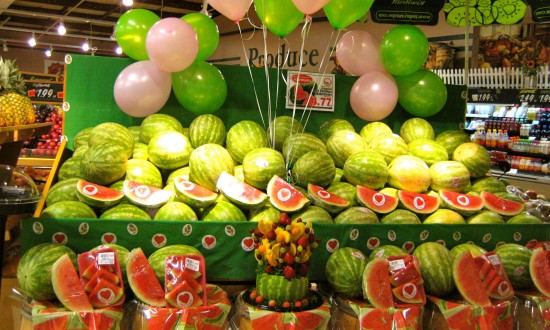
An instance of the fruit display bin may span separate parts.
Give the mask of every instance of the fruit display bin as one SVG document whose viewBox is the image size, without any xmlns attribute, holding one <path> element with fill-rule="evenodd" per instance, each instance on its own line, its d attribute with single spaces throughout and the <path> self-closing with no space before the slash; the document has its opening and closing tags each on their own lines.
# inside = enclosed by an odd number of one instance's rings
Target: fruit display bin
<svg viewBox="0 0 550 330">
<path fill-rule="evenodd" d="M 206 261 L 207 281 L 255 281 L 257 262 L 253 256 L 254 244 L 249 231 L 256 223 L 223 221 L 166 221 L 160 220 L 150 221 L 86 219 L 26 218 L 22 220 L 23 242 L 22 248 L 23 252 L 40 243 L 53 242 L 64 244 L 78 253 L 86 252 L 101 244 L 115 243 L 130 249 L 141 247 L 147 256 L 161 247 L 177 244 L 186 244 L 197 248 L 203 255 Z M 550 228 L 547 224 L 535 225 L 508 224 L 504 225 L 448 225 L 430 224 L 408 225 L 373 224 L 332 224 L 316 223 L 312 226 L 315 233 L 322 241 L 312 260 L 309 277 L 313 281 L 326 281 L 325 266 L 330 254 L 340 247 L 352 247 L 360 250 L 368 256 L 376 248 L 383 245 L 396 245 L 411 253 L 416 246 L 429 241 L 437 241 L 451 248 L 456 245 L 468 242 L 473 242 L 488 250 L 492 250 L 499 244 L 507 242 L 525 245 L 531 241 L 550 241 Z"/>
<path fill-rule="evenodd" d="M 517 303 L 514 308 L 515 328 L 525 330 L 531 330 L 542 329 L 546 330 L 550 329 L 550 297 L 543 296 L 539 292 L 523 291 L 516 291 Z"/>
</svg>

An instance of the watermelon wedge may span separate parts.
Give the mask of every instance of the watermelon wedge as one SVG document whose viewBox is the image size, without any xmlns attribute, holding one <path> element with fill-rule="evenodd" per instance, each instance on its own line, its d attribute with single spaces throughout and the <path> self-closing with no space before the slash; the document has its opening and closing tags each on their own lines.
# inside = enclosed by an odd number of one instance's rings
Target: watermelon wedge
<svg viewBox="0 0 550 330">
<path fill-rule="evenodd" d="M 440 202 L 438 197 L 426 194 L 410 191 L 402 190 L 398 190 L 397 195 L 398 195 L 399 203 L 406 209 L 416 213 L 423 214 L 427 214 L 435 212 L 439 207 Z"/>
<path fill-rule="evenodd" d="M 550 298 L 550 251 L 546 249 L 542 246 L 536 248 L 531 256 L 529 266 L 530 273 L 534 283 L 537 289 L 546 296 Z"/>
<path fill-rule="evenodd" d="M 363 294 L 374 307 L 383 309 L 394 308 L 394 303 L 389 274 L 389 263 L 387 259 L 383 258 L 375 258 L 368 263 L 363 271 Z"/>
<path fill-rule="evenodd" d="M 417 279 L 404 283 L 392 289 L 392 292 L 395 298 L 399 301 L 406 304 L 424 304 L 426 299 L 424 290 L 423 286 L 423 282 L 421 278 L 417 278 Z"/>
<path fill-rule="evenodd" d="M 173 192 L 142 183 L 132 180 L 124 180 L 123 185 L 123 191 L 125 196 L 133 203 L 139 206 L 150 208 L 156 208 L 168 202 L 173 196 Z"/>
<path fill-rule="evenodd" d="M 195 183 L 188 180 L 182 176 L 178 176 L 173 179 L 174 184 L 175 188 L 176 194 L 181 201 L 190 206 L 194 208 L 205 208 L 211 205 L 215 202 L 219 194 L 207 188 Z"/>
<path fill-rule="evenodd" d="M 114 305 L 120 302 L 124 295 L 124 289 L 108 280 L 101 278 L 90 292 L 88 296 L 91 303 L 93 307 L 97 308 L 101 308 L 109 306 Z"/>
<path fill-rule="evenodd" d="M 269 182 L 266 190 L 271 204 L 278 210 L 282 212 L 288 212 L 290 213 L 299 211 L 310 203 L 308 198 L 289 183 L 277 175 L 274 175 Z"/>
<path fill-rule="evenodd" d="M 200 296 L 196 292 L 185 280 L 177 285 L 174 289 L 167 293 L 166 294 L 166 300 L 168 304 L 174 307 L 186 308 L 191 307 L 200 306 L 204 303 Z"/>
<path fill-rule="evenodd" d="M 141 248 L 138 247 L 132 250 L 128 255 L 126 268 L 129 285 L 136 297 L 146 304 L 157 307 L 162 307 L 166 306 L 165 293 L 151 266 Z"/>
<path fill-rule="evenodd" d="M 444 207 L 455 211 L 459 213 L 464 216 L 469 216 L 479 211 L 483 208 L 483 199 L 478 196 L 451 191 L 445 190 L 440 190 L 439 195 Z"/>
<path fill-rule="evenodd" d="M 124 193 L 111 188 L 107 187 L 84 180 L 81 179 L 77 181 L 76 190 L 77 196 L 79 200 L 89 205 L 100 209 L 104 209 L 109 208 L 117 204 L 121 201 L 124 196 Z"/>
<path fill-rule="evenodd" d="M 478 306 L 490 306 L 491 302 L 481 278 L 478 265 L 476 263 L 470 251 L 464 251 L 455 258 L 453 262 L 453 271 L 452 273 L 455 285 L 462 297 L 470 304 Z"/>
<path fill-rule="evenodd" d="M 483 200 L 483 204 L 485 208 L 504 216 L 514 216 L 520 214 L 525 208 L 525 203 L 517 201 L 509 200 L 487 191 L 481 191 L 480 196 Z"/>
<path fill-rule="evenodd" d="M 91 292 L 101 280 L 107 281 L 114 284 L 114 285 L 118 285 L 120 283 L 120 279 L 117 275 L 103 267 L 100 267 L 94 274 L 91 279 L 84 283 L 85 285 L 85 291 L 87 292 Z"/>
<path fill-rule="evenodd" d="M 328 211 L 329 213 L 334 214 L 338 213 L 344 210 L 350 206 L 350 202 L 344 198 L 335 194 L 330 193 L 322 187 L 309 183 L 308 186 L 308 195 L 311 199 L 314 205 L 318 206 Z"/>
<path fill-rule="evenodd" d="M 357 185 L 357 200 L 361 205 L 366 207 L 377 213 L 386 214 L 391 212 L 397 208 L 398 204 L 398 199 L 393 196 L 388 195 L 367 187 L 359 185 Z"/>
<path fill-rule="evenodd" d="M 503 266 L 498 255 L 493 251 L 489 251 L 480 256 L 475 257 L 475 261 L 478 266 L 479 273 L 489 297 L 500 300 L 509 300 L 514 298 L 514 290 L 512 285 L 508 278 Z"/>
<path fill-rule="evenodd" d="M 247 209 L 256 209 L 262 207 L 267 201 L 268 195 L 260 190 L 245 182 L 241 181 L 234 176 L 224 171 L 219 176 L 216 186 L 224 196 L 237 206 Z"/>
<path fill-rule="evenodd" d="M 52 266 L 51 272 L 53 289 L 60 302 L 68 309 L 75 312 L 92 311 L 93 307 L 86 292 L 77 272 L 68 254 L 63 254 Z"/>
</svg>

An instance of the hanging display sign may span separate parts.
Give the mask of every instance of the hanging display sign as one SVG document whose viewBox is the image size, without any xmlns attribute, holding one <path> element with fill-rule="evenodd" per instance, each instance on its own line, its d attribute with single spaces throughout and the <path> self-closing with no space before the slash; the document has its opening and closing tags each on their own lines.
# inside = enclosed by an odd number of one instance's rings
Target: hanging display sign
<svg viewBox="0 0 550 330">
<path fill-rule="evenodd" d="M 527 0 L 527 2 L 531 8 L 532 20 L 535 22 L 550 22 L 550 3 L 546 0 Z"/>
<path fill-rule="evenodd" d="M 286 95 L 286 109 L 297 109 L 330 112 L 334 112 L 335 82 L 335 78 L 334 74 L 325 74 L 307 73 L 296 71 L 288 71 L 287 76 L 288 81 Z"/>
<path fill-rule="evenodd" d="M 527 5 L 524 0 L 509 0 L 505 3 L 499 0 L 492 0 L 473 2 L 446 0 L 443 10 L 445 13 L 446 20 L 449 25 L 460 27 L 469 26 L 480 26 L 496 24 L 511 25 L 520 23 L 523 19 L 526 13 Z M 541 0 L 546 2 L 548 0 Z"/>
<path fill-rule="evenodd" d="M 390 24 L 401 24 L 424 25 L 429 25 L 433 26 L 438 24 L 439 11 L 444 7 L 445 0 L 375 0 L 371 8 L 370 12 L 372 20 L 377 23 Z"/>
<path fill-rule="evenodd" d="M 484 103 L 507 104 L 522 104 L 527 103 L 531 105 L 539 105 L 548 104 L 550 101 L 550 89 L 499 89 L 477 88 L 470 88 L 468 92 L 468 103 Z"/>
<path fill-rule="evenodd" d="M 64 84 L 61 82 L 52 82 L 30 81 L 25 82 L 27 91 L 27 95 L 30 97 L 32 102 L 51 103 L 57 103 L 61 104 L 63 102 L 64 92 Z"/>
</svg>

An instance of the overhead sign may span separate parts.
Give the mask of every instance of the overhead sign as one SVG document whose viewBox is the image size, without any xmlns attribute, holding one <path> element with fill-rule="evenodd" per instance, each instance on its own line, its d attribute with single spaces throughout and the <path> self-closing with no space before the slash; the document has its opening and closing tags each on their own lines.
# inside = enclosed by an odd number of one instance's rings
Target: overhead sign
<svg viewBox="0 0 550 330">
<path fill-rule="evenodd" d="M 33 103 L 57 103 L 61 104 L 63 102 L 64 92 L 64 84 L 61 82 L 47 82 L 27 81 L 25 83 L 28 95 Z"/>
<path fill-rule="evenodd" d="M 530 7 L 531 5 L 532 20 L 535 22 L 550 22 L 550 2 L 547 0 L 526 0 Z"/>
<path fill-rule="evenodd" d="M 370 14 L 373 21 L 377 23 L 390 24 L 432 25 L 433 26 L 438 24 L 439 13 L 445 4 L 445 0 L 375 0 L 370 10 Z"/>
<path fill-rule="evenodd" d="M 334 74 L 322 74 L 293 71 L 287 71 L 288 78 L 286 104 L 286 109 L 298 109 L 330 112 L 334 112 L 335 82 L 335 78 Z"/>
</svg>

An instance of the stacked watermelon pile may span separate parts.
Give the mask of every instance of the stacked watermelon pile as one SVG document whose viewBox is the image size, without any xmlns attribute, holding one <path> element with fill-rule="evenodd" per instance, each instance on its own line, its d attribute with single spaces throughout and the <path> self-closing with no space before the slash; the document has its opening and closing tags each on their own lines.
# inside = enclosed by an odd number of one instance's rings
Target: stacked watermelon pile
<svg viewBox="0 0 550 330">
<path fill-rule="evenodd" d="M 227 129 L 220 118 L 212 114 L 200 115 L 186 128 L 174 117 L 164 114 L 154 114 L 145 118 L 139 126 L 127 127 L 109 122 L 84 129 L 72 140 L 73 156 L 63 163 L 58 173 L 58 182 L 51 186 L 42 217 L 76 218 L 191 220 L 255 221 L 259 219 L 277 220 L 282 212 L 289 213 L 293 219 L 334 223 L 540 223 L 540 219 L 525 213 L 525 200 L 508 191 L 505 182 L 487 175 L 490 167 L 489 153 L 483 147 L 471 142 L 467 134 L 459 130 L 447 130 L 436 135 L 432 126 L 423 118 L 412 118 L 403 123 L 398 134 L 394 134 L 389 126 L 381 122 L 369 122 L 357 133 L 351 123 L 342 119 L 332 119 L 323 124 L 316 133 L 307 133 L 301 123 L 289 116 L 278 116 L 267 130 L 255 121 L 243 120 Z M 234 184 L 243 191 L 235 193 Z"/>
</svg>

